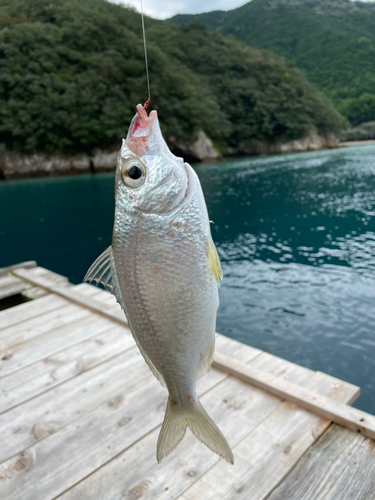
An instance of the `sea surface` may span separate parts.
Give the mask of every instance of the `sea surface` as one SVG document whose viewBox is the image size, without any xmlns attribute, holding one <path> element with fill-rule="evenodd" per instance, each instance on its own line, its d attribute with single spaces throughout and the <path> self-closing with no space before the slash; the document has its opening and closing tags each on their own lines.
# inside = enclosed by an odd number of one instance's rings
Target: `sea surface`
<svg viewBox="0 0 375 500">
<path fill-rule="evenodd" d="M 220 290 L 221 301 L 216 329 L 223 334 L 309 368 L 331 374 L 360 386 L 363 393 L 355 405 L 375 415 L 375 146 L 362 146 L 337 150 L 236 160 L 197 166 L 196 170 L 201 180 L 212 224 L 212 232 L 222 263 L 224 278 Z M 0 267 L 33 259 L 40 265 L 69 277 L 72 282 L 79 283 L 95 258 L 110 244 L 114 204 L 114 174 L 37 179 L 0 183 Z"/>
</svg>

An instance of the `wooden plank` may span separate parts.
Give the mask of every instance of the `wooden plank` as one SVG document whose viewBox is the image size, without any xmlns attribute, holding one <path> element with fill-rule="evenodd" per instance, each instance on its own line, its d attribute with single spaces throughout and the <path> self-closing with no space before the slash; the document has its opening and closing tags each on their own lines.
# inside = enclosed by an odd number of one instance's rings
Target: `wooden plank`
<svg viewBox="0 0 375 500">
<path fill-rule="evenodd" d="M 360 432 L 367 437 L 375 440 L 375 417 L 360 410 L 318 394 L 312 393 L 304 388 L 292 383 L 281 380 L 273 375 L 267 374 L 255 368 L 239 362 L 224 355 L 215 356 L 214 366 L 224 370 L 236 376 L 281 398 L 289 401 L 322 417 L 355 431 Z M 354 400 L 359 394 L 359 387 L 358 390 L 353 396 Z M 349 403 L 353 403 L 352 399 Z"/>
<path fill-rule="evenodd" d="M 235 467 L 230 467 L 222 460 L 212 467 L 197 481 L 178 498 L 182 500 L 201 500 L 239 498 L 255 500 L 265 500 L 295 465 L 304 453 L 328 426 L 329 422 L 288 402 L 284 402 L 233 448 L 235 463 Z M 342 392 L 338 393 L 331 386 L 330 377 L 317 373 L 305 382 L 306 388 L 333 398 L 342 397 Z M 346 401 L 351 400 L 356 389 L 349 385 L 348 390 L 345 394 Z"/>
<path fill-rule="evenodd" d="M 123 325 L 127 326 L 127 324 L 124 313 L 120 311 L 103 310 L 103 306 L 100 301 L 92 300 L 88 300 L 75 290 L 71 288 L 56 286 L 48 281 L 43 279 L 32 277 L 28 271 L 22 270 L 16 270 L 13 274 L 34 285 L 45 289 L 52 293 L 60 296 L 66 299 L 76 303 Z"/>
<path fill-rule="evenodd" d="M 0 462 L 21 451 L 72 422 L 79 416 L 110 400 L 116 401 L 118 394 L 145 380 L 149 381 L 152 376 L 140 353 L 136 349 L 133 342 L 127 343 L 124 335 L 124 347 L 129 346 L 123 354 L 80 374 L 61 385 L 46 392 L 7 412 L 0 415 Z"/>
<path fill-rule="evenodd" d="M 108 319 L 92 314 L 91 315 L 75 322 L 73 325 L 68 325 L 55 329 L 19 345 L 0 351 L 0 378 L 44 359 L 95 336 L 114 326 Z"/>
<path fill-rule="evenodd" d="M 155 447 L 160 429 L 159 427 L 139 442 L 62 495 L 61 500 L 87 500 L 93 498 L 132 498 L 138 495 L 144 499 L 174 499 L 199 478 L 212 466 L 218 462 L 218 457 L 201 445 L 189 432 L 177 449 L 161 464 L 157 464 L 155 457 Z M 201 398 L 203 404 L 225 435 L 233 447 L 278 406 L 283 402 L 272 396 L 232 377 L 228 377 Z M 305 384 L 313 372 L 273 356 L 269 356 L 259 350 L 257 355 L 248 361 L 285 379 L 298 376 L 300 382 Z M 241 348 L 246 350 L 247 346 L 219 335 L 217 339 L 217 351 L 223 353 L 232 348 L 231 357 L 241 357 Z M 126 469 L 126 476 L 122 473 Z"/>
<path fill-rule="evenodd" d="M 74 304 L 68 304 L 57 309 L 31 319 L 26 323 L 17 324 L 6 329 L 0 330 L 0 351 L 6 349 L 19 345 L 47 332 L 70 324 L 85 317 L 89 318 L 91 314 L 87 309 L 78 306 Z"/>
<path fill-rule="evenodd" d="M 120 323 L 127 325 L 124 315 L 119 310 L 114 313 L 109 313 L 103 310 L 102 305 L 97 301 L 82 299 L 79 294 L 74 293 L 70 290 L 66 293 L 65 291 L 50 285 L 46 281 L 35 279 L 31 279 L 26 271 L 16 271 L 16 275 L 21 274 L 24 279 L 28 280 L 34 284 L 44 287 L 54 293 L 62 294 L 63 296 L 72 300 Z M 287 395 L 285 391 L 278 392 L 272 384 L 273 379 L 270 373 L 267 377 L 263 377 L 262 372 L 254 367 L 252 370 L 253 376 L 249 376 L 249 372 L 250 368 L 248 366 L 247 370 L 246 381 L 255 384 L 264 390 L 267 390 L 278 396 L 293 402 L 297 400 L 302 405 L 302 401 L 299 397 L 295 398 L 291 393 Z M 236 368 L 237 359 L 231 359 L 233 360 L 217 357 L 215 354 L 213 366 L 219 369 L 222 369 L 243 379 L 244 375 L 240 373 Z M 311 406 L 305 402 L 303 407 L 311 410 Z M 364 418 L 362 414 L 359 419 L 362 423 Z M 326 413 L 323 418 L 331 418 Z M 310 404 L 315 396 L 310 397 Z M 299 388 L 299 395 L 303 389 Z M 359 388 L 358 388 L 356 398 L 359 394 Z M 284 389 L 286 383 L 284 380 Z"/>
<path fill-rule="evenodd" d="M 37 265 L 36 261 L 27 261 L 21 263 L 1 268 L 0 269 L 0 277 L 12 272 L 13 270 L 22 268 L 29 269 L 35 267 Z"/>
<path fill-rule="evenodd" d="M 26 283 L 12 276 L 4 278 L 0 279 L 0 300 L 13 296 L 20 293 L 30 286 Z"/>
<path fill-rule="evenodd" d="M 204 446 L 188 431 L 184 439 L 162 464 L 156 462 L 156 445 L 160 428 L 158 427 L 141 440 L 61 496 L 61 500 L 74 500 L 136 498 L 155 500 L 174 499 L 218 461 L 218 457 Z M 203 405 L 227 438 L 231 446 L 235 445 L 282 403 L 280 400 L 233 377 L 229 377 L 200 398 Z"/>
<path fill-rule="evenodd" d="M 114 327 L 97 336 L 65 350 L 58 354 L 49 357 L 34 364 L 0 379 L 0 414 L 66 381 L 108 360 L 121 354 L 129 347 L 129 343 L 135 345 L 129 330 L 121 326 Z"/>
<path fill-rule="evenodd" d="M 136 494 L 143 499 L 170 500 L 176 498 L 195 481 L 199 486 L 199 479 L 208 469 L 219 461 L 217 457 L 202 446 L 189 434 L 174 452 L 159 466 L 155 461 L 155 445 L 159 432 L 158 428 L 140 441 L 68 491 L 62 496 L 60 500 L 85 500 L 91 498 L 103 498 L 105 491 L 109 498 L 136 498 Z M 258 399 L 256 389 L 251 387 L 243 387 L 238 379 L 229 377 L 202 398 L 202 402 L 224 433 L 233 447 L 256 425 L 262 420 L 262 405 L 257 409 Z M 313 375 L 317 384 L 323 385 L 327 393 L 333 392 L 335 396 L 351 398 L 355 389 L 348 384 L 348 393 L 334 391 L 331 386 L 339 381 L 328 376 L 324 377 L 309 370 L 279 358 L 261 352 L 249 361 L 249 365 L 256 365 L 286 380 L 293 379 L 304 385 Z M 228 348 L 232 342 L 246 349 L 246 346 L 218 335 L 217 349 L 218 353 L 228 352 Z M 277 401 L 277 406 L 281 405 L 281 401 L 259 390 L 263 398 L 270 398 L 263 401 L 264 409 L 270 406 L 271 402 Z M 319 425 L 313 428 L 316 437 L 326 428 L 318 418 Z M 207 498 L 223 498 L 208 495 Z M 221 344 L 221 338 L 225 340 L 226 344 Z M 236 357 L 232 351 L 231 357 Z M 249 390 L 248 397 L 244 396 Z M 126 469 L 126 476 L 122 473 Z"/>
<path fill-rule="evenodd" d="M 48 295 L 48 296 L 38 299 L 32 302 L 25 303 L 4 311 L 0 311 L 0 330 L 15 324 L 26 321 L 35 316 L 60 307 L 67 304 L 68 301 L 56 295 Z M 75 288 L 81 292 L 87 285 L 79 285 Z"/>
<path fill-rule="evenodd" d="M 314 371 L 265 352 L 262 353 L 248 364 L 250 366 L 266 372 L 284 380 L 291 382 L 298 383 L 299 385 L 309 377 L 314 376 L 315 372 Z"/>
<path fill-rule="evenodd" d="M 120 393 L 110 404 L 104 403 L 93 410 L 80 416 L 74 421 L 0 465 L 0 484 L 2 496 L 8 500 L 24 500 L 28 497 L 43 500 L 54 498 L 93 472 L 161 424 L 164 416 L 167 393 L 150 373 L 149 383 L 144 381 Z M 199 394 L 204 393 L 226 378 L 227 374 L 217 370 L 213 370 L 199 381 Z M 250 351 L 252 357 L 260 351 L 249 349 L 241 359 L 245 360 Z M 223 348 L 231 354 L 230 347 L 235 344 L 230 343 Z M 131 376 L 136 378 L 138 371 L 134 370 Z"/>
<path fill-rule="evenodd" d="M 61 285 L 66 286 L 72 287 L 73 286 L 69 281 L 67 277 L 62 275 L 40 266 L 35 267 L 30 269 L 25 270 L 31 278 L 32 277 L 48 280 L 49 282 Z"/>
<path fill-rule="evenodd" d="M 64 305 L 57 309 L 50 311 L 42 312 L 38 315 L 28 319 L 27 323 L 23 322 L 16 324 L 0 330 L 0 350 L 9 348 L 22 343 L 54 329 L 70 324 L 79 319 L 86 317 L 90 317 L 91 313 L 87 308 L 83 308 L 71 303 L 66 302 Z M 100 296 L 104 307 L 110 306 L 114 305 L 111 296 L 106 295 L 103 297 L 100 290 L 94 287 L 89 286 L 82 288 L 81 293 L 87 297 L 93 297 Z"/>
<path fill-rule="evenodd" d="M 33 286 L 11 274 L 12 270 L 23 269 L 28 269 L 32 276 L 40 277 L 51 280 L 60 285 L 70 285 L 66 277 L 57 274 L 41 267 L 36 267 L 36 261 L 30 261 L 28 262 L 22 263 L 0 269 L 0 300 L 7 297 L 20 293 L 27 298 L 33 300 L 47 294 L 47 291 L 38 287 Z M 5 285 L 5 279 L 12 281 L 6 289 Z"/>
<path fill-rule="evenodd" d="M 70 304 L 72 302 L 50 293 L 49 295 L 36 300 L 32 302 L 24 303 L 7 310 L 0 311 L 0 330 L 7 328 L 12 325 L 18 324 L 29 320 L 34 317 L 59 308 L 62 306 Z M 75 285 L 74 288 L 75 292 L 78 292 L 83 295 L 91 295 L 91 294 L 99 296 L 101 301 L 106 301 L 109 307 L 113 307 L 113 301 L 110 294 L 102 294 L 102 291 L 95 287 L 85 284 Z"/>
<path fill-rule="evenodd" d="M 278 486 L 270 496 L 268 500 L 375 500 L 375 442 L 358 434 L 334 424 L 323 437 L 308 450 L 285 480 Z"/>
<path fill-rule="evenodd" d="M 67 301 L 55 295 L 49 295 L 31 302 L 27 302 L 6 310 L 0 312 L 0 330 L 7 328 L 12 325 L 26 321 L 31 318 L 50 310 L 57 309 L 67 304 Z"/>
</svg>

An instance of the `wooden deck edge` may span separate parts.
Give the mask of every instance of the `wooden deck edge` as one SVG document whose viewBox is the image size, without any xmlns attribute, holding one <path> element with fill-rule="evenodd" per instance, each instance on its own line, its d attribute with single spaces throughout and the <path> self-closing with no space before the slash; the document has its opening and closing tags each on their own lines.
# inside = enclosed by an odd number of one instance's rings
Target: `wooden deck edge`
<svg viewBox="0 0 375 500">
<path fill-rule="evenodd" d="M 92 298 L 89 298 L 75 291 L 73 286 L 71 287 L 63 287 L 57 286 L 41 278 L 31 277 L 22 269 L 18 269 L 11 272 L 16 276 L 34 285 L 45 289 L 50 292 L 58 295 L 70 301 L 78 304 L 127 327 L 128 325 L 124 315 L 122 313 L 114 312 L 105 309 L 103 303 Z"/>
<path fill-rule="evenodd" d="M 216 352 L 215 354 L 213 366 L 239 378 L 279 397 L 295 404 L 324 418 L 357 432 L 361 432 L 365 436 L 375 440 L 375 416 L 369 414 L 340 402 L 314 392 L 307 390 L 300 386 L 289 382 L 237 360 Z"/>
<path fill-rule="evenodd" d="M 276 376 L 219 353 L 215 353 L 213 367 L 226 372 L 251 384 L 314 413 L 324 418 L 355 431 L 360 432 L 367 437 L 375 439 L 375 417 L 362 411 L 314 392 L 307 390 L 300 386 L 281 379 Z M 43 288 L 68 300 L 90 309 L 124 326 L 128 327 L 125 317 L 122 313 L 106 310 L 101 302 L 84 296 L 74 290 L 74 287 L 59 287 L 46 280 L 29 275 L 26 269 L 15 269 L 11 272 L 16 276 L 36 286 Z M 354 402 L 361 392 L 359 386 L 350 403 Z"/>
<path fill-rule="evenodd" d="M 26 261 L 21 263 L 6 267 L 0 268 L 0 277 L 6 275 L 10 273 L 13 273 L 14 270 L 21 269 L 21 268 L 28 269 L 33 268 L 37 266 L 37 262 L 35 261 Z"/>
</svg>

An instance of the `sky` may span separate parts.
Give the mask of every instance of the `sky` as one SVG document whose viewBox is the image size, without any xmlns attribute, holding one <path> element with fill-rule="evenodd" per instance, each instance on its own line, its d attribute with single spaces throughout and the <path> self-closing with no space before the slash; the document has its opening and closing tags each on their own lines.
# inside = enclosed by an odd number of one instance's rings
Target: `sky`
<svg viewBox="0 0 375 500">
<path fill-rule="evenodd" d="M 229 10 L 240 6 L 248 2 L 250 0 L 166 0 L 143 0 L 143 7 L 144 13 L 154 18 L 165 19 L 170 17 L 178 13 L 198 13 L 216 10 Z M 140 0 L 110 0 L 118 3 L 122 3 L 133 6 L 140 11 Z M 375 1 L 375 0 L 361 0 L 364 1 Z"/>
<path fill-rule="evenodd" d="M 143 0 L 143 7 L 144 13 L 154 18 L 165 19 L 170 17 L 178 13 L 197 13 L 215 10 L 228 10 L 233 9 L 247 3 L 248 0 L 165 0 Z M 140 0 L 122 0 L 121 3 L 134 6 L 138 10 L 140 10 Z M 111 0 L 119 4 L 121 0 Z"/>
</svg>

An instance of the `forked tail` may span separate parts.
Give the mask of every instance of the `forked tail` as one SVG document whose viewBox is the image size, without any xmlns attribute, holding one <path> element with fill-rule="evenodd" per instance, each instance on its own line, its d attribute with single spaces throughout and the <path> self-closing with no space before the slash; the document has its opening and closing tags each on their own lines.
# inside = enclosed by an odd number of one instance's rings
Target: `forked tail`
<svg viewBox="0 0 375 500">
<path fill-rule="evenodd" d="M 186 408 L 181 408 L 173 407 L 168 400 L 164 421 L 159 436 L 157 446 L 157 460 L 159 462 L 171 452 L 179 443 L 183 438 L 188 426 L 195 436 L 212 451 L 216 453 L 230 463 L 234 463 L 233 455 L 230 447 L 220 430 L 206 412 L 201 404 L 198 400 L 193 404 Z"/>
</svg>

